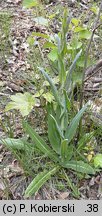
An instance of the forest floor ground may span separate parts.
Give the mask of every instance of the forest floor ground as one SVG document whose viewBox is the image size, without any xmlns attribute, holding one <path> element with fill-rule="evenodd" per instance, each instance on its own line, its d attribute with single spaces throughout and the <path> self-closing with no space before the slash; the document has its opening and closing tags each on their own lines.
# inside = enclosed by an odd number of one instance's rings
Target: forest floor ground
<svg viewBox="0 0 102 216">
<path fill-rule="evenodd" d="M 8 12 L 10 15 L 10 28 L 9 47 L 7 44 L 7 48 L 1 56 L 0 59 L 0 117 L 4 123 L 7 128 L 10 120 L 8 119 L 12 118 L 12 114 L 6 113 L 5 115 L 4 110 L 5 106 L 9 100 L 9 96 L 16 93 L 21 92 L 29 91 L 30 93 L 34 93 L 37 87 L 36 83 L 39 83 L 38 87 L 40 88 L 39 76 L 38 71 L 35 73 L 37 62 L 42 63 L 41 57 L 39 57 L 39 53 L 34 57 L 33 52 L 33 59 L 29 52 L 29 48 L 27 43 L 27 39 L 30 34 L 35 31 L 46 32 L 46 27 L 38 26 L 34 23 L 33 19 L 34 17 L 33 13 L 34 9 L 24 9 L 21 4 L 21 0 L 0 0 L 0 13 L 4 11 Z M 28 171 L 30 168 L 30 164 L 31 162 L 27 155 L 19 162 L 16 154 L 13 154 L 8 150 L 0 143 L 0 166 L 2 167 L 0 170 L 0 199 L 24 199 L 23 193 L 25 189 L 32 179 L 32 172 L 37 172 L 41 169 L 37 162 L 32 166 L 36 166 L 36 170 L 31 171 L 31 176 L 25 175 L 25 169 Z M 80 199 L 102 199 L 102 173 L 100 172 L 93 176 L 87 179 L 83 179 L 77 182 L 77 178 L 75 178 L 73 172 L 68 172 L 72 180 L 76 185 L 77 183 L 80 190 Z M 69 188 L 66 186 L 64 181 L 56 180 L 52 178 L 35 196 L 30 197 L 30 199 L 75 199 L 72 194 Z M 92 3 L 92 1 L 83 0 L 78 2 L 73 3 L 66 1 L 58 1 L 45 5 L 42 13 L 46 13 L 46 10 L 49 11 L 49 14 L 56 10 L 59 14 L 61 7 L 68 6 L 73 16 L 77 14 L 78 17 L 83 11 L 88 9 Z M 89 99 L 93 97 L 93 95 L 99 107 L 102 105 L 102 101 L 99 100 L 98 91 L 100 88 L 101 83 L 94 82 L 96 78 L 102 79 L 102 70 L 101 70 L 91 79 L 87 81 L 85 93 Z M 44 116 L 41 106 L 34 112 L 36 113 L 31 113 L 29 119 L 34 126 L 34 127 L 38 128 L 40 135 L 46 132 L 46 126 L 44 120 Z M 14 137 L 18 138 L 22 136 L 22 130 L 20 122 L 21 116 L 15 113 L 16 122 L 13 129 Z M 57 21 L 55 20 L 52 26 L 53 32 L 57 32 L 59 28 Z M 97 60 L 101 58 L 100 57 L 102 50 L 102 46 L 100 45 L 96 54 Z M 0 127 L 0 137 L 5 137 L 5 133 L 2 127 Z M 21 166 L 27 158 L 29 160 L 25 162 L 25 167 Z M 102 115 L 98 118 L 102 123 Z M 42 162 L 40 163 L 44 166 Z"/>
</svg>

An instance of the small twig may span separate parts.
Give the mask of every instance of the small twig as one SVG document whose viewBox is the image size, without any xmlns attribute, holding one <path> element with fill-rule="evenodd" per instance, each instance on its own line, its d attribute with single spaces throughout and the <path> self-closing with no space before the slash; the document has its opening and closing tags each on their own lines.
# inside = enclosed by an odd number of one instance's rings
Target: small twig
<svg viewBox="0 0 102 216">
<path fill-rule="evenodd" d="M 84 80 L 84 83 L 88 80 L 100 70 L 100 68 L 99 68 L 89 76 Z"/>
<path fill-rule="evenodd" d="M 92 91 L 90 92 L 94 91 L 95 92 L 99 91 L 100 88 L 85 88 L 85 91 Z"/>
<path fill-rule="evenodd" d="M 86 70 L 85 75 L 89 75 L 93 73 L 95 73 L 93 72 L 101 68 L 102 66 L 102 59 L 98 61 L 95 65 L 90 67 Z"/>
<path fill-rule="evenodd" d="M 80 102 L 80 110 L 82 108 L 83 102 L 83 95 L 84 97 L 83 93 L 84 83 L 85 74 L 87 66 L 88 56 L 89 56 L 89 52 L 93 38 L 94 35 L 96 30 L 98 27 L 99 26 L 101 25 L 96 26 L 98 25 L 97 24 L 99 20 L 102 7 L 102 2 L 101 2 L 98 15 L 96 21 L 94 25 L 94 29 L 93 29 L 91 37 L 86 51 L 85 59 L 83 73 L 82 82 L 82 86 L 81 90 L 82 90 Z"/>
<path fill-rule="evenodd" d="M 91 38 L 90 38 L 88 46 L 86 50 L 85 59 L 83 72 L 82 81 L 81 91 L 80 98 L 80 110 L 82 108 L 83 104 L 84 94 L 84 90 L 83 92 L 84 88 L 84 84 L 85 74 L 87 66 L 88 58 L 91 45 L 91 43 L 92 43 L 95 32 L 99 25 L 100 26 L 99 24 L 98 26 L 98 21 L 99 21 L 102 8 L 102 1 L 101 1 L 98 14 L 96 20 L 95 24 L 94 22 L 94 27 L 92 33 Z M 78 136 L 80 137 L 82 125 L 82 120 L 81 118 L 79 125 L 79 135 Z"/>
<path fill-rule="evenodd" d="M 92 83 L 102 83 L 102 78 L 100 77 L 94 77 L 91 79 Z"/>
<path fill-rule="evenodd" d="M 9 97 L 9 94 L 7 94 L 0 92 L 1 97 L 2 96 L 6 96 Z"/>
</svg>

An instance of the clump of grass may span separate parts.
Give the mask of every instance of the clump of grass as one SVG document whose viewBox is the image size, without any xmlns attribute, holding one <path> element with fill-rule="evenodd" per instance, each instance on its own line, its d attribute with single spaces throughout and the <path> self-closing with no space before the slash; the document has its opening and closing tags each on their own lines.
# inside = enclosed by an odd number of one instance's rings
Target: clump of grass
<svg viewBox="0 0 102 216">
<path fill-rule="evenodd" d="M 0 13 L 0 61 L 2 61 L 2 59 L 5 63 L 6 59 L 6 56 L 8 56 L 10 52 L 10 45 L 9 41 L 10 31 L 11 17 L 10 13 L 6 12 L 7 11 L 3 11 L 1 12 Z"/>
</svg>

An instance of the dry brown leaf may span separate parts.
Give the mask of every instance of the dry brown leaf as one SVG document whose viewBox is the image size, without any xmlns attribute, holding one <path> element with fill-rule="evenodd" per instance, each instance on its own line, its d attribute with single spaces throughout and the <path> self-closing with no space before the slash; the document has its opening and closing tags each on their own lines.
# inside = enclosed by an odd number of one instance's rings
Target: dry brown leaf
<svg viewBox="0 0 102 216">
<path fill-rule="evenodd" d="M 58 197 L 59 199 L 66 200 L 64 199 L 68 198 L 69 194 L 69 192 L 62 192 L 64 193 L 60 193 Z"/>
</svg>

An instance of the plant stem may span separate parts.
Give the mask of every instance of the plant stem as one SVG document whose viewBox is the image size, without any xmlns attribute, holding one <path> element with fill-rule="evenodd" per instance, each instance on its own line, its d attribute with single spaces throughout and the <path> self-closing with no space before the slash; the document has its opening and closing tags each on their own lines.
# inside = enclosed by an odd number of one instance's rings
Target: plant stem
<svg viewBox="0 0 102 216">
<path fill-rule="evenodd" d="M 99 7 L 99 11 L 95 22 L 94 25 L 94 27 L 92 31 L 91 38 L 90 38 L 88 46 L 86 50 L 85 59 L 83 72 L 82 81 L 81 89 L 80 98 L 80 109 L 81 109 L 83 105 L 84 93 L 84 84 L 85 74 L 87 67 L 88 58 L 90 49 L 91 48 L 91 44 L 93 40 L 94 35 L 96 30 L 100 25 L 98 25 L 98 21 L 99 21 L 102 8 L 102 2 L 101 2 Z M 80 137 L 82 126 L 82 117 L 79 124 L 79 130 L 78 139 Z"/>
</svg>

